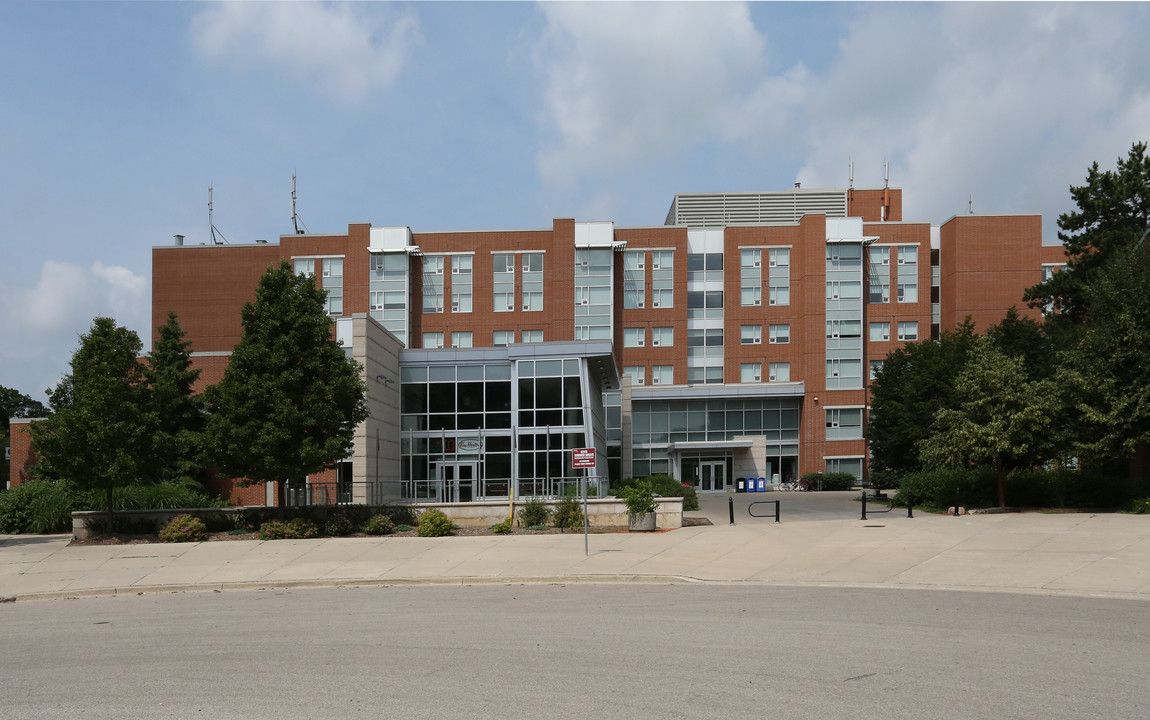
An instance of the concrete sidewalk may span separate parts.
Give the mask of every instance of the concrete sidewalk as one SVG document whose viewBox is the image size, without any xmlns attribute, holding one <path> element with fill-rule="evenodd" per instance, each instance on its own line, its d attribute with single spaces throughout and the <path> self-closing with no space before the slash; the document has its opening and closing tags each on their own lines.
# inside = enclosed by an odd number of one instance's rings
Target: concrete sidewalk
<svg viewBox="0 0 1150 720">
<path fill-rule="evenodd" d="M 649 534 L 598 534 L 589 537 L 589 554 L 585 556 L 583 535 L 496 536 L 432 538 L 351 538 L 69 547 L 70 536 L 0 536 L 0 599 L 23 600 L 163 592 L 412 583 L 627 582 L 705 582 L 988 590 L 1150 599 L 1150 516 L 1115 514 L 1005 514 L 956 517 L 921 514 L 910 520 L 895 513 L 867 521 L 840 519 L 794 522 L 738 518 L 735 526 L 720 524 Z"/>
</svg>

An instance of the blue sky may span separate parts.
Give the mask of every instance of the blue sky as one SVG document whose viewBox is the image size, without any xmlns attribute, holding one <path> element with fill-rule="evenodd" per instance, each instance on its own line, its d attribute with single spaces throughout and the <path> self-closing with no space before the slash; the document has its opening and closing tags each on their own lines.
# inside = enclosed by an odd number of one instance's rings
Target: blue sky
<svg viewBox="0 0 1150 720">
<path fill-rule="evenodd" d="M 660 224 L 676 191 L 777 190 L 793 185 L 843 187 L 853 159 L 856 187 L 881 186 L 883 161 L 890 161 L 891 184 L 904 189 L 904 218 L 941 223 L 973 202 L 976 213 L 1039 212 L 1052 242 L 1057 214 L 1069 210 L 1067 187 L 1081 182 L 1091 161 L 1110 168 L 1135 140 L 1150 140 L 1150 4 L 680 3 L 353 3 L 16 2 L 0 5 L 0 383 L 36 397 L 66 373 L 71 355 L 96 314 L 111 315 L 150 341 L 151 249 L 180 232 L 193 244 L 207 239 L 206 188 L 214 184 L 215 224 L 231 242 L 242 243 L 290 232 L 290 175 L 298 173 L 299 214 L 312 232 L 341 232 L 353 221 L 429 230 L 549 227 L 554 216 L 612 220 L 621 225 Z"/>
</svg>

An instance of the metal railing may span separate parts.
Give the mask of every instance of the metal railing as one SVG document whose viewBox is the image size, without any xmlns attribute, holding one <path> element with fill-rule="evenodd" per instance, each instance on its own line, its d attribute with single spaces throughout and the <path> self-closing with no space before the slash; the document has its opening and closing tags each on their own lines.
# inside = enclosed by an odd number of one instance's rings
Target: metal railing
<svg viewBox="0 0 1150 720">
<path fill-rule="evenodd" d="M 507 488 L 513 482 L 508 480 L 486 481 L 482 486 L 479 480 L 432 480 L 337 482 L 310 482 L 306 484 L 288 483 L 285 492 L 287 506 L 318 506 L 358 504 L 381 505 L 398 502 L 465 502 L 475 500 L 508 500 Z M 583 481 L 587 482 L 588 499 L 600 499 L 608 496 L 609 482 L 606 476 L 592 476 L 585 478 L 581 475 L 546 479 L 520 480 L 515 497 L 561 498 L 566 496 L 582 497 Z M 483 486 L 488 488 L 488 494 L 478 497 L 476 493 Z"/>
</svg>

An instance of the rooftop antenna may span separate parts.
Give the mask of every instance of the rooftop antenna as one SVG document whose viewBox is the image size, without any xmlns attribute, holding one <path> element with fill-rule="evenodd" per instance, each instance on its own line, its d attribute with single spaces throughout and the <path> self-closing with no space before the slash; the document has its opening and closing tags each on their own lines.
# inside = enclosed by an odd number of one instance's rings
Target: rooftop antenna
<svg viewBox="0 0 1150 720">
<path fill-rule="evenodd" d="M 969 197 L 968 204 L 968 214 L 973 214 L 973 197 L 972 193 Z"/>
<path fill-rule="evenodd" d="M 224 235 L 215 227 L 213 219 L 213 188 L 211 182 L 208 187 L 208 202 L 209 224 L 209 234 L 213 245 L 218 245 L 229 244 Z"/>
<path fill-rule="evenodd" d="M 848 188 L 853 190 L 853 160 L 848 160 L 849 173 L 848 174 Z"/>
<path fill-rule="evenodd" d="M 292 215 L 291 217 L 295 234 L 305 234 L 309 231 L 306 226 L 296 212 L 296 201 L 297 197 L 296 188 L 296 174 L 294 169 L 291 178 L 291 203 Z M 301 230 L 301 225 L 304 228 Z"/>
<path fill-rule="evenodd" d="M 884 161 L 884 189 L 889 189 L 889 161 Z"/>
</svg>

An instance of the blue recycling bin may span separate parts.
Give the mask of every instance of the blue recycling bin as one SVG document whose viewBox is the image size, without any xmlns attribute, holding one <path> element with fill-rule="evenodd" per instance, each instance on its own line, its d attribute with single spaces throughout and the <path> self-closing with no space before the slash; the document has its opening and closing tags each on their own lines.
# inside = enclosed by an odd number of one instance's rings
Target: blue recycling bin
<svg viewBox="0 0 1150 720">
<path fill-rule="evenodd" d="M 756 481 L 756 492 L 766 492 L 766 477 L 759 477 Z"/>
<path fill-rule="evenodd" d="M 755 478 L 749 476 L 746 480 L 746 492 L 750 493 L 757 492 Z"/>
</svg>

